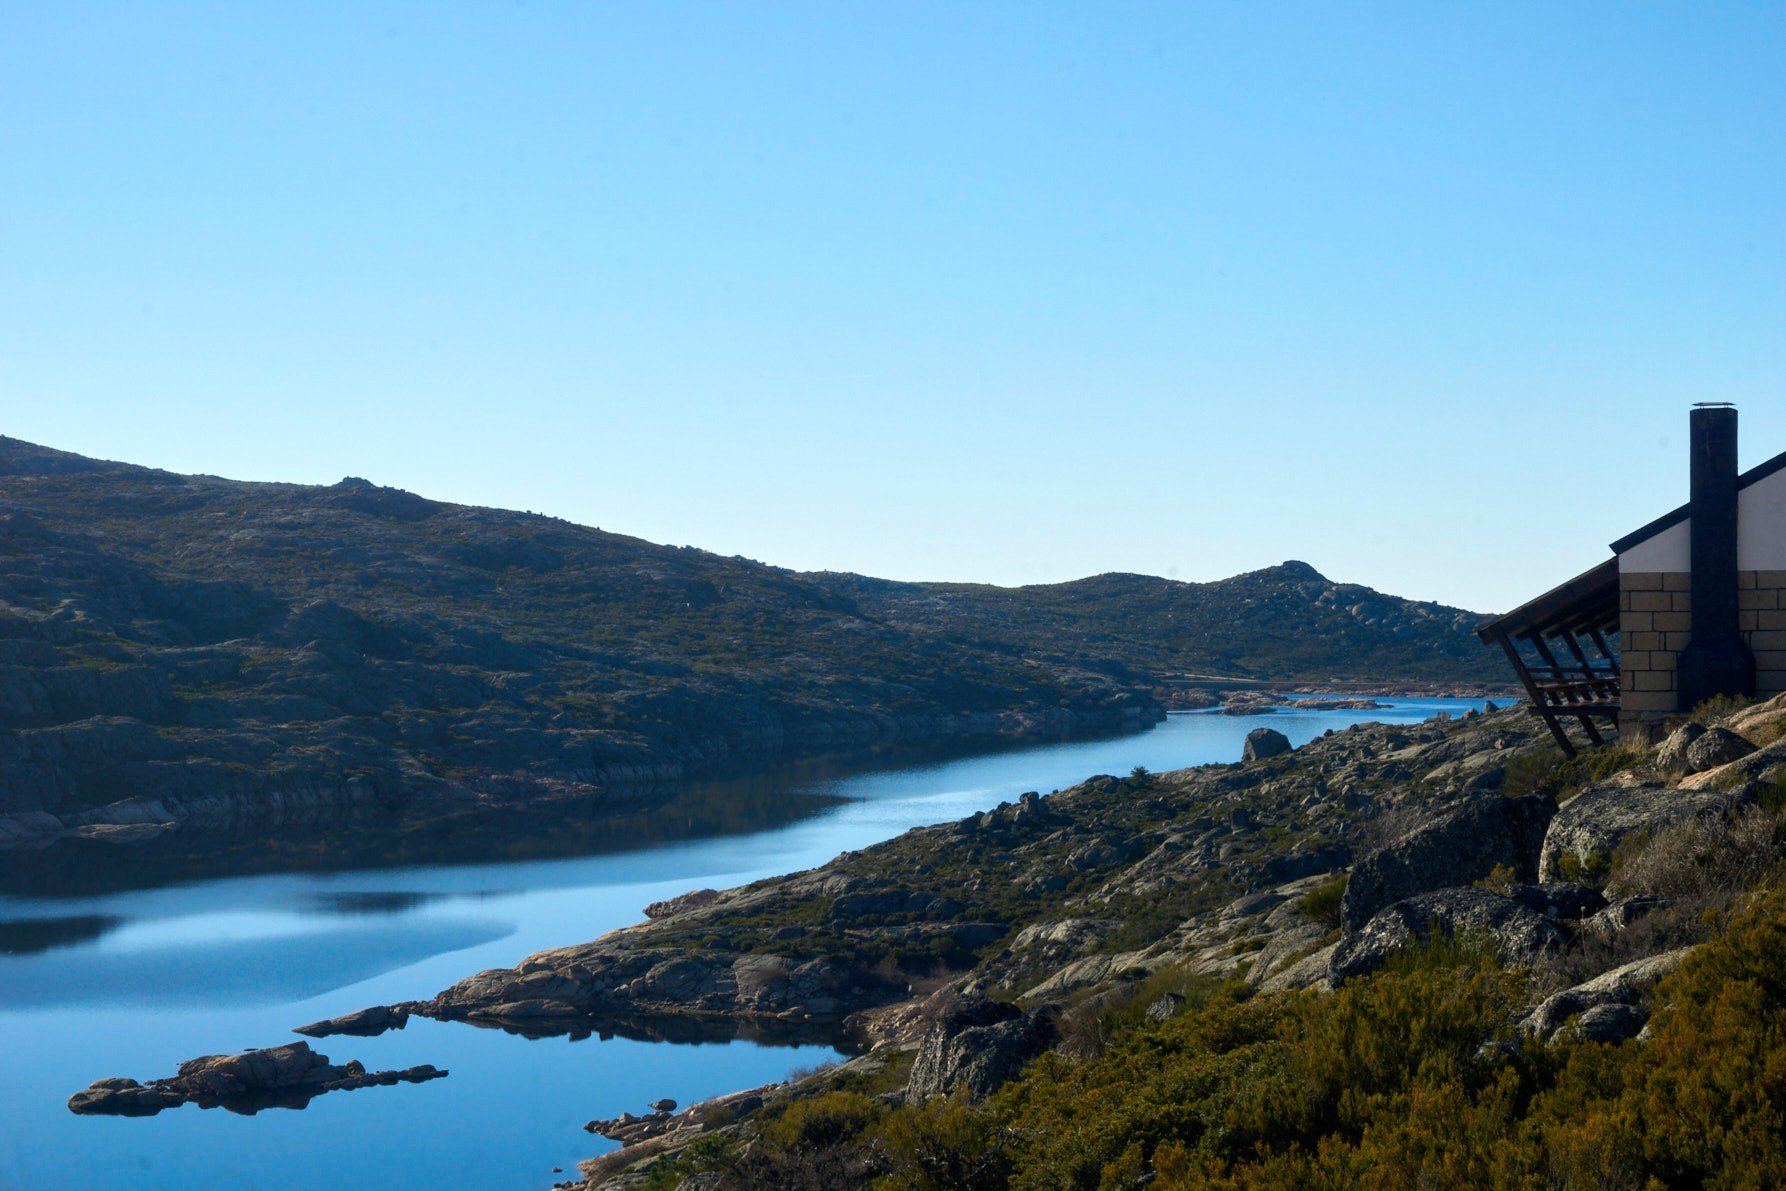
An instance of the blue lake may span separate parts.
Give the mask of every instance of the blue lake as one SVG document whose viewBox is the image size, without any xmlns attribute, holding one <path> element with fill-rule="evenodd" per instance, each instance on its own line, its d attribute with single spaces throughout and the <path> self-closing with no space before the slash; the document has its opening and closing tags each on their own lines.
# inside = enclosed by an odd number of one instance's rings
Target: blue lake
<svg viewBox="0 0 1786 1191">
<path fill-rule="evenodd" d="M 697 783 L 646 812 L 539 828 L 542 838 L 490 841 L 487 862 L 380 866 L 193 879 L 132 889 L 130 852 L 90 846 L 59 866 L 23 867 L 8 888 L 63 891 L 59 897 L 0 895 L 0 1187 L 220 1187 L 545 1188 L 610 1144 L 580 1128 L 665 1095 L 683 1103 L 771 1081 L 834 1056 L 828 1047 L 777 1047 L 748 1042 L 681 1044 L 614 1038 L 528 1040 L 498 1031 L 421 1020 L 375 1039 L 333 1037 L 316 1045 L 338 1063 L 356 1057 L 373 1069 L 429 1063 L 452 1070 L 447 1080 L 323 1096 L 301 1111 L 271 1109 L 249 1117 L 188 1106 L 150 1118 L 76 1117 L 64 1108 L 67 1096 L 101 1076 L 167 1076 L 187 1057 L 291 1042 L 290 1027 L 375 1004 L 426 997 L 465 975 L 639 921 L 644 904 L 702 886 L 725 887 L 809 867 L 923 824 L 953 820 L 1033 790 L 1061 789 L 1092 775 L 1236 760 L 1249 730 L 1269 724 L 1299 743 L 1356 721 L 1411 722 L 1480 705 L 1468 700 L 1392 700 L 1388 711 L 1283 711 L 1261 718 L 1176 713 L 1148 731 L 1116 738 L 1042 744 L 978 755 L 796 765 L 734 781 Z M 188 878 L 249 868 L 238 845 L 179 868 Z M 309 867 L 335 868 L 362 853 L 354 846 L 312 848 Z M 458 840 L 442 853 L 460 857 L 479 843 Z M 507 859 L 546 852 L 558 859 Z"/>
</svg>

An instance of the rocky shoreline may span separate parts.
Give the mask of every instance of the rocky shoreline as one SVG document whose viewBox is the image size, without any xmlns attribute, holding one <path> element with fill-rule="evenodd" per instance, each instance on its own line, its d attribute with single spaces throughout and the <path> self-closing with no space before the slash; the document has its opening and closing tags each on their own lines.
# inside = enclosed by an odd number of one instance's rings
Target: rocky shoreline
<svg viewBox="0 0 1786 1191">
<path fill-rule="evenodd" d="M 690 1028 L 776 1029 L 807 1041 L 849 1039 L 866 1053 L 840 1070 L 896 1072 L 890 1103 L 955 1091 L 984 1096 L 1049 1048 L 1071 1053 L 1090 1007 L 1124 1005 L 1162 973 L 1243 980 L 1260 995 L 1340 986 L 1372 974 L 1405 949 L 1435 939 L 1483 940 L 1506 966 L 1533 971 L 1535 996 L 1519 1027 L 1533 1038 L 1630 1038 L 1649 1019 L 1648 992 L 1691 951 L 1693 904 L 1638 876 L 1607 881 L 1604 859 L 1695 825 L 1740 833 L 1756 805 L 1756 782 L 1786 776 L 1786 743 L 1753 744 L 1786 735 L 1786 700 L 1717 727 L 1719 748 L 1603 754 L 1604 777 L 1529 779 L 1556 769 L 1538 725 L 1519 708 L 1410 726 L 1358 725 L 1291 751 L 1257 750 L 1258 759 L 1173 773 L 1104 777 L 906 835 L 811 870 L 727 891 L 699 890 L 651 907 L 644 923 L 464 979 L 432 998 L 389 1010 L 537 1034 L 606 1031 L 647 1020 Z M 586 1164 L 584 1186 L 622 1189 L 702 1135 L 749 1136 L 753 1115 L 858 1079 L 830 1074 L 685 1109 L 591 1124 L 626 1148 Z M 377 1008 L 368 1017 L 307 1026 L 306 1032 L 348 1032 L 383 1021 Z M 1150 993 L 1147 1017 L 1170 1019 L 1184 998 Z"/>
<path fill-rule="evenodd" d="M 696 889 L 645 907 L 641 923 L 466 977 L 428 999 L 376 1007 L 296 1028 L 307 1037 L 372 1036 L 422 1017 L 540 1036 L 605 1034 L 678 1042 L 736 1037 L 840 1045 L 857 1056 L 830 1070 L 680 1108 L 668 1102 L 585 1126 L 623 1148 L 585 1163 L 579 1188 L 710 1187 L 713 1182 L 660 1177 L 748 1151 L 762 1128 L 807 1098 L 868 1091 L 876 1113 L 946 1095 L 972 1103 L 1024 1074 L 1039 1057 L 1096 1055 L 1112 1022 L 1166 1023 L 1187 1010 L 1184 989 L 1211 980 L 1264 999 L 1367 983 L 1409 950 L 1434 944 L 1480 949 L 1530 989 L 1511 1022 L 1517 1046 L 1642 1037 L 1669 976 L 1714 929 L 1713 907 L 1734 905 L 1786 856 L 1773 789 L 1786 787 L 1786 698 L 1680 730 L 1659 747 L 1604 749 L 1564 765 L 1535 720 L 1518 707 L 1404 725 L 1359 724 L 1294 748 L 1270 727 L 1249 734 L 1244 760 L 1167 773 L 1093 777 L 1067 790 L 1031 794 L 964 819 L 918 829 L 818 867 L 728 890 Z M 194 1060 L 167 1081 L 102 1080 L 70 1101 L 75 1112 L 143 1112 L 188 1102 L 247 1111 L 331 1091 L 440 1076 L 430 1068 L 370 1074 L 356 1064 L 333 1065 L 300 1042 L 292 1048 Z M 1709 855 L 1722 885 L 1702 888 Z"/>
</svg>

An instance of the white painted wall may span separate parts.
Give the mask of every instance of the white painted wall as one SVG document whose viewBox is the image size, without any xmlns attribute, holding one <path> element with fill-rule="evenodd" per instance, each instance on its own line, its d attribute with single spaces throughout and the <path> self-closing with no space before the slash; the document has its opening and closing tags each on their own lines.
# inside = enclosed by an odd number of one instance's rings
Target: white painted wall
<svg viewBox="0 0 1786 1191">
<path fill-rule="evenodd" d="M 1786 470 L 1774 474 L 1742 491 L 1739 497 L 1739 570 L 1786 570 Z"/>
<path fill-rule="evenodd" d="M 1786 469 L 1745 488 L 1739 494 L 1738 570 L 1786 570 Z M 1690 517 L 1619 554 L 1620 573 L 1690 573 Z"/>
<path fill-rule="evenodd" d="M 1619 555 L 1619 568 L 1621 573 L 1690 573 L 1690 518 L 1641 542 Z M 1739 556 L 1741 547 L 1739 522 Z"/>
</svg>

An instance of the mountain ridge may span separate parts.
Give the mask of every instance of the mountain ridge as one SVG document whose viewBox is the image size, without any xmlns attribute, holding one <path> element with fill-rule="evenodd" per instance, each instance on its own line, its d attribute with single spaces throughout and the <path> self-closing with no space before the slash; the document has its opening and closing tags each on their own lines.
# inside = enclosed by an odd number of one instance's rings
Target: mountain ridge
<svg viewBox="0 0 1786 1191">
<path fill-rule="evenodd" d="M 0 770 L 9 776 L 0 807 L 11 834 L 153 831 L 165 823 L 269 813 L 290 816 L 342 804 L 405 808 L 604 795 L 610 787 L 891 740 L 1011 736 L 1140 726 L 1162 713 L 1152 692 L 1160 679 L 1189 669 L 1286 684 L 1334 679 L 1472 684 L 1500 677 L 1468 633 L 1478 616 L 1333 582 L 1296 562 L 1200 586 L 1146 576 L 1104 576 L 1016 590 L 969 584 L 919 584 L 785 568 L 646 541 L 545 516 L 439 501 L 351 476 L 328 486 L 187 476 L 0 438 Z"/>
</svg>

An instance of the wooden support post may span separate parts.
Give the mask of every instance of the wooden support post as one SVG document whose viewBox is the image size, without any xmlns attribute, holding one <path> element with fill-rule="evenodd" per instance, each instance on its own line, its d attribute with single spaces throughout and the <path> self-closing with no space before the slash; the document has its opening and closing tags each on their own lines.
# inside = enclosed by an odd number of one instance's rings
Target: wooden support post
<svg viewBox="0 0 1786 1191">
<path fill-rule="evenodd" d="M 1589 628 L 1591 639 L 1602 656 L 1613 664 L 1613 670 L 1616 675 L 1620 669 L 1618 661 L 1609 646 L 1599 627 Z"/>
<path fill-rule="evenodd" d="M 1554 710 L 1546 701 L 1534 683 L 1525 662 L 1514 645 L 1505 634 L 1497 634 L 1496 639 L 1501 645 L 1526 691 L 1534 712 L 1545 721 L 1565 756 L 1572 759 L 1576 754 L 1575 748 L 1558 722 Z"/>
<path fill-rule="evenodd" d="M 1563 630 L 1560 635 L 1570 651 L 1584 671 L 1584 678 L 1591 676 L 1592 668 L 1573 630 Z"/>
</svg>

